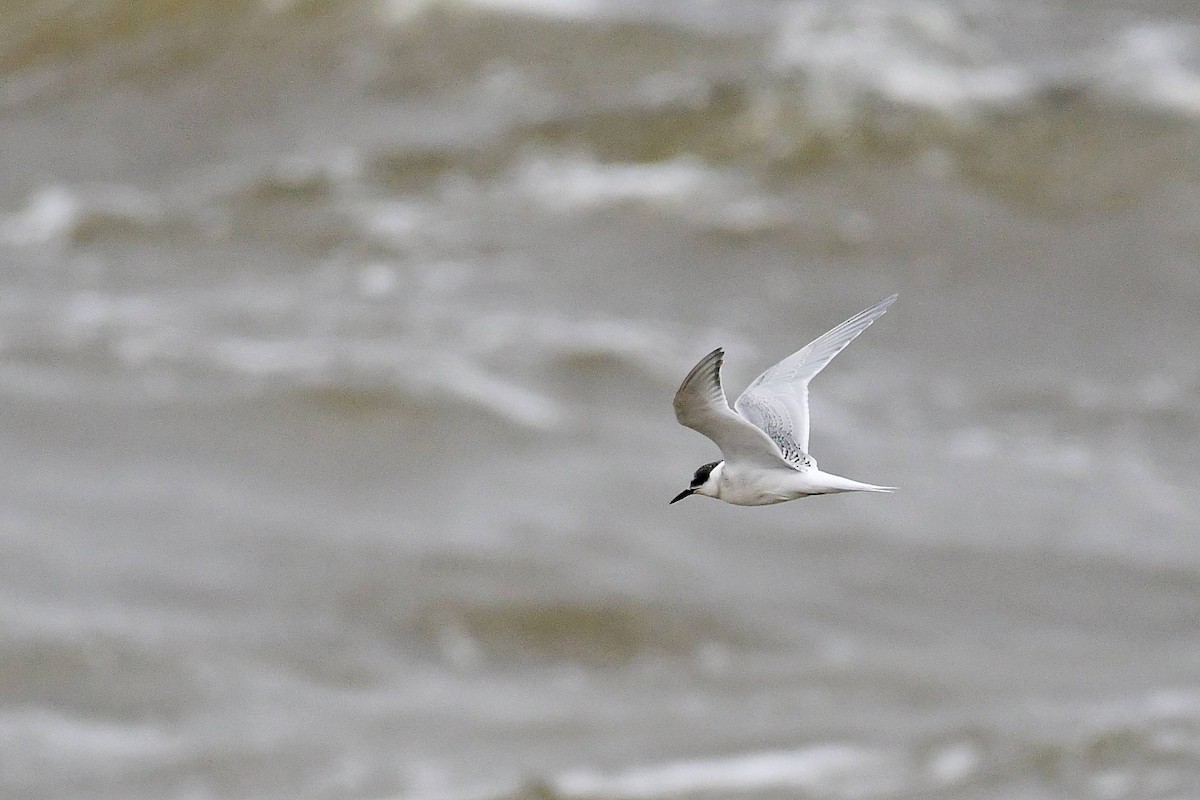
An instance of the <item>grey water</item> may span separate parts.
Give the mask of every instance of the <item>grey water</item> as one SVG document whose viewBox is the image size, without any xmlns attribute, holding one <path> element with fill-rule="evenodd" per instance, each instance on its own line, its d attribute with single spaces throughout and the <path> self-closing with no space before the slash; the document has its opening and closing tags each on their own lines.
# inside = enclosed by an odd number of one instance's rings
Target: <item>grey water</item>
<svg viewBox="0 0 1200 800">
<path fill-rule="evenodd" d="M 1200 792 L 1200 12 L 1189 2 L 968 0 L 760 0 L 737 4 L 608 0 L 240 0 L 33 2 L 0 5 L 0 796 L 33 800 L 693 798 L 1195 798 Z M 812 383 L 813 453 L 823 468 L 901 491 L 740 509 L 700 498 L 666 506 L 716 448 L 672 419 L 671 394 L 695 360 L 723 345 L 731 397 L 764 368 L 893 290 L 901 300 Z"/>
</svg>

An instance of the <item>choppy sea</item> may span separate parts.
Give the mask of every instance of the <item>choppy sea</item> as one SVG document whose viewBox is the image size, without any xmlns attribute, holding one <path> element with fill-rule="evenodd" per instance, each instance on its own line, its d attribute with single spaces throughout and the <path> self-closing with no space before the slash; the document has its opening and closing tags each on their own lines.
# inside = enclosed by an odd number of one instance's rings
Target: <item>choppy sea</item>
<svg viewBox="0 0 1200 800">
<path fill-rule="evenodd" d="M 38 800 L 609 800 L 840 798 L 1186 800 L 1200 793 L 1200 4 L 1167 0 L 349 0 L 5 0 L 0 7 L 0 798 Z M 892 291 L 901 300 L 813 383 L 813 453 L 826 470 L 901 490 L 742 509 L 701 498 L 666 506 L 716 448 L 674 422 L 670 397 L 692 363 L 720 344 L 731 397 L 765 367 Z"/>
</svg>

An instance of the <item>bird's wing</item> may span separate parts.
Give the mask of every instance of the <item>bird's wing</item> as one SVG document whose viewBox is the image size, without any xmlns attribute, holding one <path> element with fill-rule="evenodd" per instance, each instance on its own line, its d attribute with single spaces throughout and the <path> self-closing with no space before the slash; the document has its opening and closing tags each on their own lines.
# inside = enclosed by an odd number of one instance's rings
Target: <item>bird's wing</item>
<svg viewBox="0 0 1200 800">
<path fill-rule="evenodd" d="M 807 457 L 810 427 L 808 401 L 808 384 L 841 350 L 885 312 L 898 296 L 894 294 L 840 324 L 758 376 L 735 402 L 736 412 L 766 433 L 789 463 L 802 470 L 810 463 Z"/>
<path fill-rule="evenodd" d="M 730 408 L 720 381 L 720 371 L 724 355 L 723 350 L 718 348 L 703 358 L 687 375 L 674 397 L 674 410 L 679 423 L 708 437 L 716 444 L 727 462 L 738 463 L 750 463 L 773 468 L 789 467 L 775 442 L 763 431 Z"/>
</svg>

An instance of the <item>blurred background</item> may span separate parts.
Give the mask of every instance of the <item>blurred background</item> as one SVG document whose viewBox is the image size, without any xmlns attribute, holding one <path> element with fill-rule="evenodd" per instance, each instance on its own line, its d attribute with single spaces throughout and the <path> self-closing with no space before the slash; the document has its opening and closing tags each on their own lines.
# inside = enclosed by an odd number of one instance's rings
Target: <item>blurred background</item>
<svg viewBox="0 0 1200 800">
<path fill-rule="evenodd" d="M 596 798 L 1197 798 L 1200 785 L 1200 7 L 1189 0 L 657 0 L 4 0 L 0 17 L 0 796 L 33 800 L 428 800 Z M 902 490 L 742 509 L 700 498 L 666 506 L 716 448 L 674 422 L 670 397 L 696 359 L 722 344 L 731 397 L 765 367 L 894 290 L 901 300 L 813 383 L 814 455 L 827 470 Z"/>
</svg>

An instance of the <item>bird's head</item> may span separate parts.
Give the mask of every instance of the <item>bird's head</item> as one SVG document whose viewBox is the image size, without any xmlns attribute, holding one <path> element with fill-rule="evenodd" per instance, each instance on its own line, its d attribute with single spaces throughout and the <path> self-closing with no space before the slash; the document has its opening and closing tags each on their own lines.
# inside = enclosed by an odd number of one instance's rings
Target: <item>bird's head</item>
<svg viewBox="0 0 1200 800">
<path fill-rule="evenodd" d="M 692 494 L 698 494 L 710 497 L 717 497 L 717 485 L 724 462 L 718 461 L 703 465 L 696 470 L 691 481 L 689 488 L 685 490 L 672 499 L 669 504 L 672 504 Z"/>
</svg>

